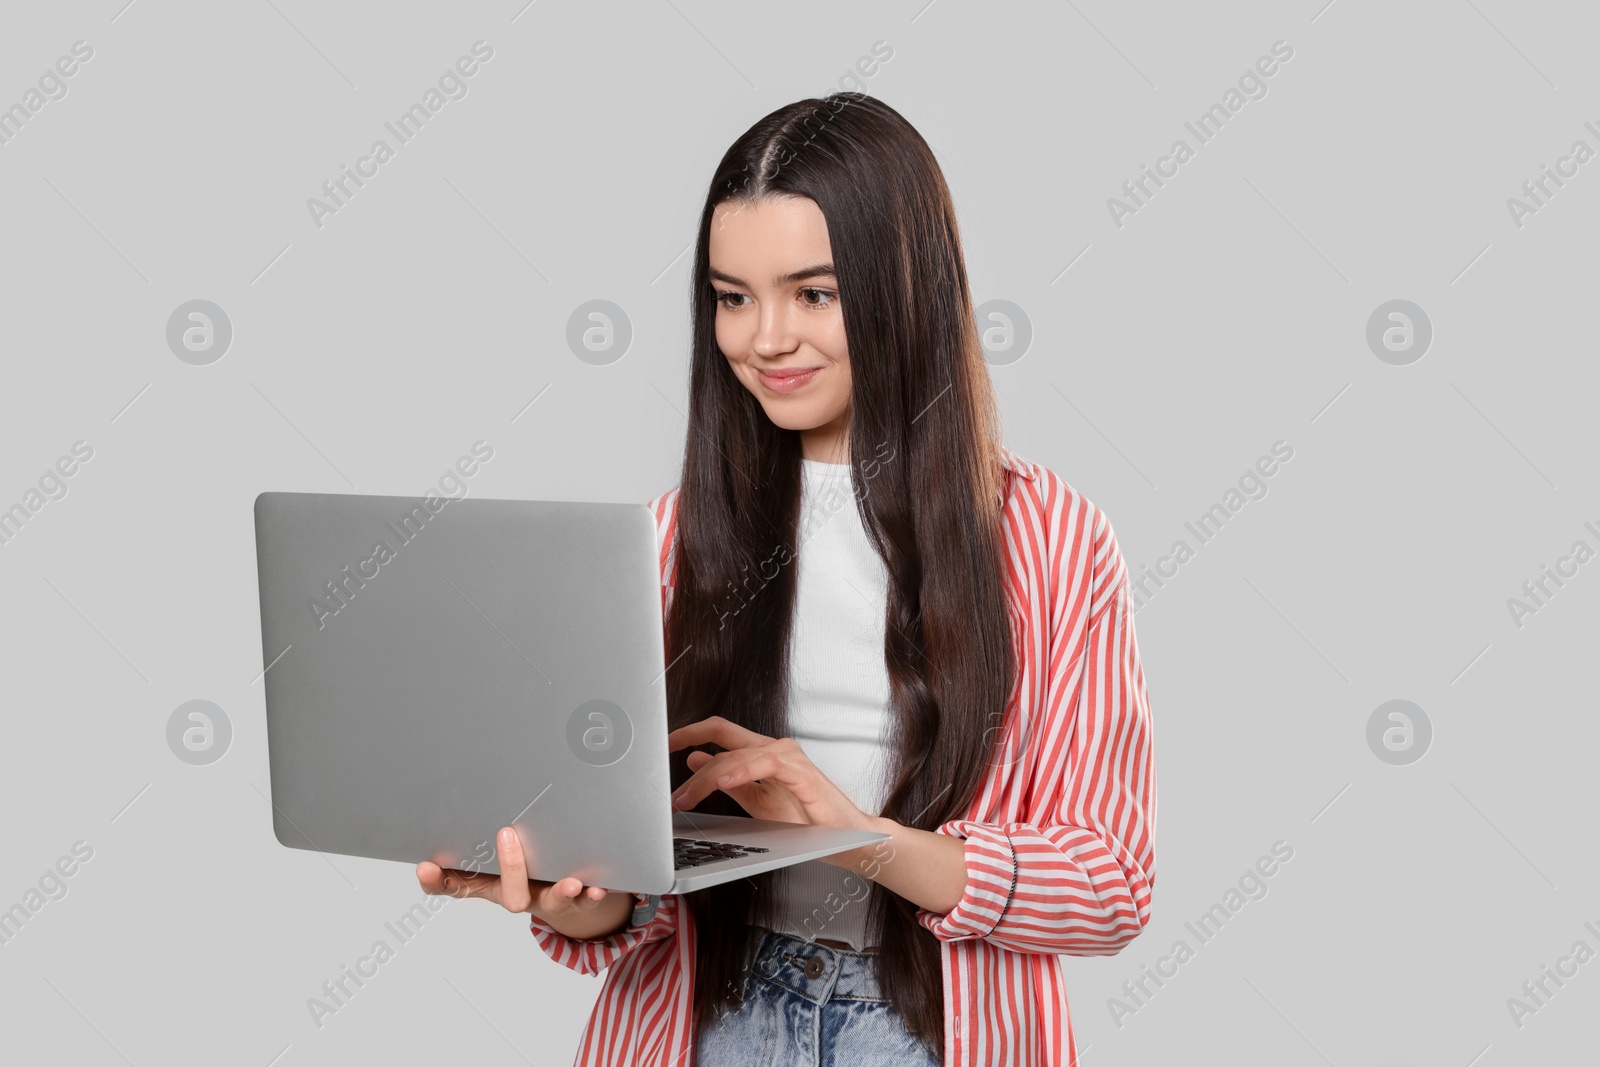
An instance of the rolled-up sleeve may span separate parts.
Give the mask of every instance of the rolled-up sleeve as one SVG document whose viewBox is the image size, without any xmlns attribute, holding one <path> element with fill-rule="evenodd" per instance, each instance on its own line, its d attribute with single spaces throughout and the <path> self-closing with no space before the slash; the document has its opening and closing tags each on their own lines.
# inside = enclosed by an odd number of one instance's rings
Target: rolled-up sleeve
<svg viewBox="0 0 1600 1067">
<path fill-rule="evenodd" d="M 1089 583 L 1087 631 L 1062 601 L 1051 605 L 1047 693 L 1032 761 L 1037 781 L 1023 793 L 1034 798 L 1031 821 L 982 822 L 958 818 L 938 826 L 935 832 L 963 838 L 968 881 L 961 900 L 946 914 L 918 908 L 918 922 L 943 941 L 980 938 L 1014 951 L 1078 955 L 1111 955 L 1128 945 L 1149 922 L 1154 879 L 1155 781 L 1151 713 L 1132 618 L 1131 585 L 1108 519 L 1096 510 L 1093 569 L 1098 579 Z"/>
<path fill-rule="evenodd" d="M 662 895 L 655 915 L 648 923 L 635 927 L 629 927 L 603 938 L 591 939 L 575 938 L 562 934 L 536 916 L 531 916 L 531 930 L 541 949 L 556 962 L 582 974 L 596 975 L 640 945 L 665 940 L 676 935 L 682 902 L 680 894 Z M 637 903 L 644 903 L 645 894 L 633 894 Z"/>
</svg>

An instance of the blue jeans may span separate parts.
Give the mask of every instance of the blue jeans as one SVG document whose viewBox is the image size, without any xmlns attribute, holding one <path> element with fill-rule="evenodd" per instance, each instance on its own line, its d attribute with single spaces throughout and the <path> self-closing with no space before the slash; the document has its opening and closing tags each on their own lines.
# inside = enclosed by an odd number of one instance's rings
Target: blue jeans
<svg viewBox="0 0 1600 1067">
<path fill-rule="evenodd" d="M 915 1040 L 890 1002 L 882 996 L 874 976 L 871 952 L 848 951 L 759 927 L 762 934 L 751 966 L 746 972 L 742 1007 L 708 1022 L 695 1048 L 695 1067 L 940 1067 L 943 1061 Z"/>
</svg>

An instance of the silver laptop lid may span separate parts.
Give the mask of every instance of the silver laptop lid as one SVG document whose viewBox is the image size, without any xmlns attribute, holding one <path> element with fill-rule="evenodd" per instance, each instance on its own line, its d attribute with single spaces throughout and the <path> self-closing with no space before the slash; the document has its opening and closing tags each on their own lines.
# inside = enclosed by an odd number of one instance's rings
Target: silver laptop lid
<svg viewBox="0 0 1600 1067">
<path fill-rule="evenodd" d="M 335 853 L 497 872 L 492 836 L 503 825 L 515 825 L 525 844 L 531 878 L 550 880 L 570 876 L 613 889 L 664 893 L 673 884 L 661 594 L 655 520 L 646 505 L 270 492 L 256 498 L 255 518 L 274 828 L 283 845 Z"/>
</svg>

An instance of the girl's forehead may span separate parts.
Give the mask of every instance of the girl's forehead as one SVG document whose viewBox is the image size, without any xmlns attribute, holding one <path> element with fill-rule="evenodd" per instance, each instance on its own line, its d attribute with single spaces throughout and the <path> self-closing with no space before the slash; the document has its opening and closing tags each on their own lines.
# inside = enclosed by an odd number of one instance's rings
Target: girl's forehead
<svg viewBox="0 0 1600 1067">
<path fill-rule="evenodd" d="M 744 277 L 746 271 L 769 275 L 791 270 L 790 261 L 809 264 L 830 259 L 831 250 L 825 218 L 811 200 L 791 199 L 782 201 L 741 202 L 718 206 L 712 220 L 709 236 L 712 265 L 722 271 Z"/>
</svg>

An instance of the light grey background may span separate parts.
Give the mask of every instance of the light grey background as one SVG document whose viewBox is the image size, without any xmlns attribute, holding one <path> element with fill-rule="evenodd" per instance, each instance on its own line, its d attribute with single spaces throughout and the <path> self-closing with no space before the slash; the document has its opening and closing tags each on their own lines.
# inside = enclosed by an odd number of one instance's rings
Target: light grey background
<svg viewBox="0 0 1600 1067">
<path fill-rule="evenodd" d="M 1600 563 L 1589 562 L 1519 628 L 1506 602 L 1600 523 L 1594 440 L 1597 160 L 1517 227 L 1506 202 L 1600 123 L 1592 6 L 1475 1 L 1117 5 L 581 3 L 350 4 L 112 1 L 8 8 L 0 38 L 0 105 L 17 101 L 79 39 L 95 53 L 0 151 L 5 377 L 0 506 L 12 505 L 79 439 L 95 454 L 0 552 L 6 734 L 0 908 L 17 903 L 78 840 L 94 854 L 0 951 L 7 1057 L 104 1064 L 422 1062 L 460 1054 L 491 1063 L 568 1063 L 600 983 L 549 962 L 517 916 L 453 901 L 318 1028 L 306 1004 L 421 897 L 409 867 L 284 849 L 271 836 L 250 502 L 262 489 L 421 494 L 480 438 L 496 451 L 469 484 L 473 495 L 643 501 L 673 485 L 685 428 L 688 254 L 707 176 L 730 140 L 775 106 L 828 92 L 881 40 L 894 52 L 859 84 L 906 114 L 936 151 L 957 200 L 975 297 L 1022 307 L 1034 333 L 1025 356 L 995 369 L 1010 448 L 1056 471 L 1108 512 L 1136 578 L 1280 439 L 1294 457 L 1140 609 L 1136 623 L 1155 721 L 1160 807 L 1154 921 L 1120 957 L 1069 960 L 1071 1008 L 1088 1065 L 1176 1063 L 1197 1048 L 1238 1063 L 1491 1065 L 1592 1059 L 1600 962 L 1589 962 L 1519 1027 L 1506 1002 L 1600 924 L 1593 836 L 1596 740 L 1591 674 Z M 428 125 L 318 229 L 305 205 L 480 38 L 495 53 Z M 1396 298 L 1424 308 L 1435 336 L 1421 361 L 1395 367 L 1367 348 L 1367 317 Z M 1424 708 L 1434 736 L 1422 760 L 1395 767 L 1367 747 L 1368 716 L 1391 698 Z M 167 348 L 167 318 L 195 298 L 225 309 L 234 338 L 219 362 L 191 366 Z M 200 698 L 224 708 L 234 733 L 224 758 L 197 767 L 166 743 L 173 709 Z M 572 311 L 600 298 L 624 309 L 634 335 L 622 359 L 594 366 L 567 347 Z M 1280 39 L 1295 52 L 1209 144 L 1184 130 Z M 1186 930 L 1280 839 L 1295 853 L 1207 945 Z M 1120 229 L 1106 203 L 1180 137 L 1196 155 Z M 1182 938 L 1195 955 L 1119 1026 L 1108 1002 Z"/>
</svg>

